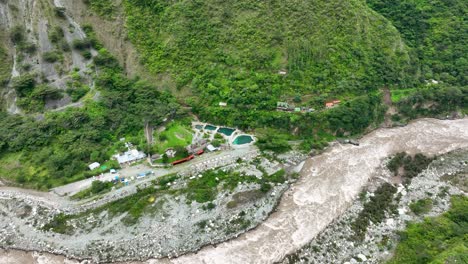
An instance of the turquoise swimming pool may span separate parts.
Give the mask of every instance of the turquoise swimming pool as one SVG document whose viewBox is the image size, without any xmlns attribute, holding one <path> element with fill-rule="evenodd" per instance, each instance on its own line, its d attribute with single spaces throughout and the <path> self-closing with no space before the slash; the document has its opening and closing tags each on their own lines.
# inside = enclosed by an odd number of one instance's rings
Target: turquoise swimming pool
<svg viewBox="0 0 468 264">
<path fill-rule="evenodd" d="M 224 127 L 223 127 L 219 129 L 218 132 L 223 134 L 227 136 L 231 136 L 235 130 L 235 129 L 228 128 Z"/>
<path fill-rule="evenodd" d="M 237 137 L 236 137 L 234 141 L 233 142 L 234 145 L 241 145 L 250 143 L 254 140 L 253 139 L 251 136 L 247 135 L 241 135 Z"/>
<path fill-rule="evenodd" d="M 206 125 L 204 128 L 208 130 L 209 130 L 213 131 L 217 129 L 217 127 L 212 125 Z"/>
</svg>

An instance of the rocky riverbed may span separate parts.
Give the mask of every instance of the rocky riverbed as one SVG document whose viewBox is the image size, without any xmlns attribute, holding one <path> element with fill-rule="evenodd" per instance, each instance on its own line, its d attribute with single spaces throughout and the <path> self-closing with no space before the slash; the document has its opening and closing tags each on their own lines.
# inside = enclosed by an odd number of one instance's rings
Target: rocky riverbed
<svg viewBox="0 0 468 264">
<path fill-rule="evenodd" d="M 387 157 L 401 151 L 405 151 L 412 154 L 421 152 L 427 155 L 441 155 L 462 148 L 468 148 L 468 119 L 447 121 L 430 119 L 424 119 L 411 122 L 408 126 L 390 129 L 379 129 L 363 137 L 358 146 L 334 144 L 324 153 L 309 159 L 304 165 L 301 173 L 301 177 L 283 196 L 275 212 L 256 228 L 234 239 L 212 246 L 207 246 L 196 253 L 187 254 L 177 258 L 153 259 L 145 263 L 270 263 L 282 260 L 288 255 L 293 253 L 307 245 L 333 221 L 347 211 L 363 187 L 367 184 L 369 179 L 379 176 L 378 169 Z M 17 252 L 11 252 L 4 255 L 13 254 Z M 54 256 L 48 255 L 52 261 Z"/>
<path fill-rule="evenodd" d="M 302 249 L 286 258 L 282 263 L 286 264 L 299 263 L 343 263 L 348 264 L 361 262 L 370 263 L 381 263 L 390 257 L 398 242 L 397 231 L 404 230 L 408 221 L 419 221 L 428 216 L 436 216 L 448 210 L 450 206 L 450 199 L 452 195 L 467 195 L 461 190 L 463 186 L 460 181 L 454 182 L 447 180 L 448 176 L 458 176 L 466 178 L 468 174 L 468 149 L 455 151 L 441 156 L 432 162 L 427 169 L 411 180 L 410 185 L 397 184 L 398 189 L 393 198 L 393 202 L 397 207 L 397 211 L 393 213 L 387 211 L 385 219 L 379 223 L 372 223 L 368 228 L 363 241 L 357 240 L 352 227 L 368 198 L 374 195 L 376 189 L 386 183 L 395 183 L 396 177 L 386 168 L 386 161 L 378 170 L 377 177 L 373 178 L 361 195 L 362 199 L 357 199 L 345 213 L 339 217 L 314 239 Z M 432 201 L 432 207 L 428 212 L 417 214 L 411 211 L 410 204 L 423 199 Z"/>
<path fill-rule="evenodd" d="M 150 203 L 143 199 L 144 204 L 152 203 L 145 210 L 145 214 L 137 219 L 132 218 L 131 211 L 115 214 L 109 209 L 99 210 L 102 199 L 97 201 L 94 207 L 92 202 L 83 207 L 77 207 L 72 201 L 46 193 L 30 191 L 22 193 L 21 189 L 10 188 L 9 192 L 3 191 L 0 197 L 0 245 L 5 248 L 13 249 L 36 250 L 62 254 L 80 259 L 89 259 L 93 262 L 144 259 L 169 256 L 173 257 L 189 252 L 194 252 L 204 245 L 218 243 L 234 237 L 254 227 L 267 218 L 288 186 L 288 181 L 275 183 L 268 188 L 262 191 L 258 183 L 249 179 L 259 179 L 283 170 L 281 161 L 254 156 L 235 163 L 221 167 L 217 171 L 228 171 L 241 174 L 233 189 L 223 187 L 223 182 L 219 183 L 217 197 L 211 202 L 200 203 L 188 198 L 183 190 L 189 185 L 206 177 L 202 172 L 191 174 L 186 171 L 181 172 L 162 186 L 150 181 L 146 184 L 147 188 L 163 188 L 166 192 L 155 192 Z M 45 227 L 60 220 L 62 212 L 73 216 L 64 223 L 53 224 L 61 231 L 47 230 Z M 298 155 L 289 155 L 284 158 L 291 164 L 299 164 Z M 134 202 L 142 202 L 140 198 Z M 90 207 L 91 211 L 83 210 Z"/>
</svg>

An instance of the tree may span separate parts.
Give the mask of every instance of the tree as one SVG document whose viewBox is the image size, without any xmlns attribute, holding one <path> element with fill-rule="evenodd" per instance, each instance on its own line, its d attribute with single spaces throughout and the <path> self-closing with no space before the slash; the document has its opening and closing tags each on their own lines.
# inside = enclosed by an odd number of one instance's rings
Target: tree
<svg viewBox="0 0 468 264">
<path fill-rule="evenodd" d="M 16 91 L 19 96 L 22 97 L 28 96 L 33 90 L 36 84 L 34 77 L 30 74 L 26 74 L 21 76 L 13 78 L 13 84 L 12 86 Z"/>
</svg>

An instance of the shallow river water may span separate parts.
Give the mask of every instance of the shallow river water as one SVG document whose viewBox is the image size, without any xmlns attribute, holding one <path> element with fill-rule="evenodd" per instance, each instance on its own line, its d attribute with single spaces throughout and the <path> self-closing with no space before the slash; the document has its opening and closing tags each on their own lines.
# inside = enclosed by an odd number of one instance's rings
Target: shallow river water
<svg viewBox="0 0 468 264">
<path fill-rule="evenodd" d="M 144 263 L 218 263 L 222 264 L 235 263 L 271 263 L 282 260 L 287 254 L 295 252 L 311 240 L 335 218 L 343 213 L 357 195 L 361 189 L 374 174 L 375 170 L 386 157 L 397 152 L 404 151 L 411 153 L 421 152 L 430 155 L 442 154 L 460 148 L 468 148 L 468 119 L 446 121 L 431 119 L 420 119 L 404 127 L 388 129 L 378 129 L 362 138 L 359 146 L 336 144 L 328 149 L 325 153 L 307 160 L 301 171 L 301 177 L 284 195 L 276 211 L 263 223 L 255 229 L 242 235 L 237 238 L 220 244 L 216 246 L 208 246 L 196 253 L 186 255 L 173 259 L 148 260 Z M 64 263 L 64 259 L 58 256 L 48 255 L 43 255 L 39 258 L 37 253 L 27 253 L 16 251 L 0 251 L 0 263 Z M 13 262 L 19 257 L 28 262 Z"/>
</svg>

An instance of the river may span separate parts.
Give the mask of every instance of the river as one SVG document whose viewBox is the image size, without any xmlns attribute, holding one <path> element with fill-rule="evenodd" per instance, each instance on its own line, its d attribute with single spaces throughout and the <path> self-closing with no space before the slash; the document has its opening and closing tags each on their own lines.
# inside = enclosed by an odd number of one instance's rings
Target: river
<svg viewBox="0 0 468 264">
<path fill-rule="evenodd" d="M 343 213 L 371 177 L 375 176 L 375 170 L 386 156 L 402 151 L 413 153 L 421 152 L 430 155 L 437 155 L 461 148 L 468 148 L 468 119 L 450 120 L 421 119 L 411 123 L 407 126 L 389 129 L 379 129 L 370 133 L 362 138 L 359 146 L 334 144 L 324 153 L 307 160 L 301 171 L 301 177 L 284 195 L 276 211 L 263 223 L 253 230 L 242 235 L 237 238 L 220 244 L 216 246 L 207 246 L 198 252 L 171 259 L 149 260 L 144 263 L 201 263 L 271 263 L 282 260 L 286 255 L 294 252 L 311 240 L 334 219 Z M 20 256 L 26 255 L 32 260 L 37 259 L 37 253 L 26 253 L 18 251 L 0 252 L 0 263 L 17 263 L 8 261 Z M 50 261 L 37 263 L 63 263 L 63 257 L 50 255 L 43 255 L 41 261 Z"/>
</svg>

